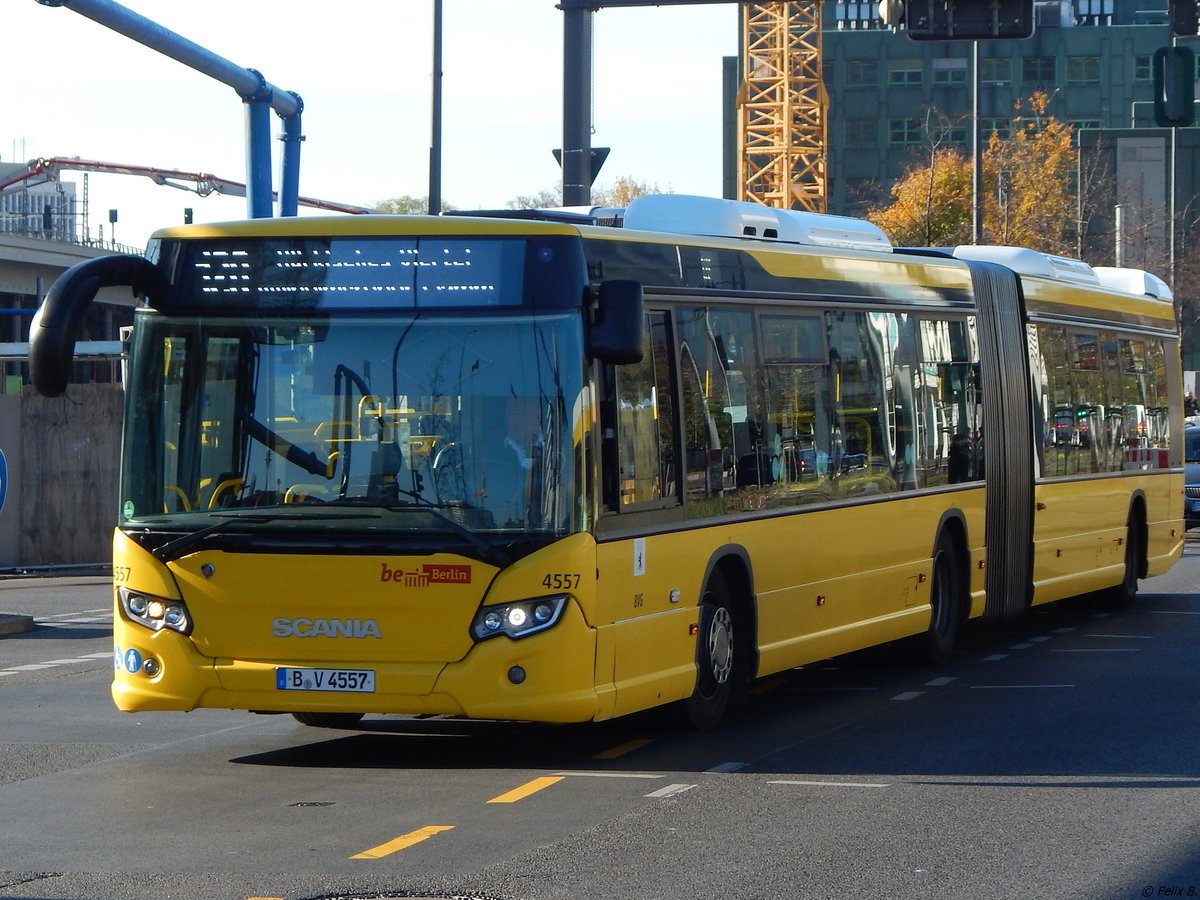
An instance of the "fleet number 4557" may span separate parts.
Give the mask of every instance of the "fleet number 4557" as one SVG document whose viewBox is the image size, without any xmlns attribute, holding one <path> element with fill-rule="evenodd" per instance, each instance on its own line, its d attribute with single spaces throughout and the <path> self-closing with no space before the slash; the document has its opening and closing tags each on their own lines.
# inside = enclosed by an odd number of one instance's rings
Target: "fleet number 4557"
<svg viewBox="0 0 1200 900">
<path fill-rule="evenodd" d="M 573 590 L 578 588 L 581 578 L 580 574 L 574 573 L 552 573 L 546 575 L 542 582 L 543 587 L 549 590 Z"/>
</svg>

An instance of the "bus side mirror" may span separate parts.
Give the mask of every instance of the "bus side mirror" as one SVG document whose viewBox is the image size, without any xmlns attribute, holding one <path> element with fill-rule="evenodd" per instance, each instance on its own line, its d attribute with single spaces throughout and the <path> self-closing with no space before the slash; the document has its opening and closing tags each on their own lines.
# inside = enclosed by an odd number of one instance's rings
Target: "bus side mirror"
<svg viewBox="0 0 1200 900">
<path fill-rule="evenodd" d="M 81 262 L 71 267 L 56 280 L 36 312 L 31 323 L 29 356 L 32 382 L 42 396 L 53 397 L 63 394 L 69 382 L 77 334 L 86 311 L 101 288 L 128 284 L 135 294 L 148 293 L 158 294 L 164 282 L 162 276 L 153 264 L 143 256 L 102 256 Z"/>
<path fill-rule="evenodd" d="M 644 331 L 644 308 L 643 291 L 640 282 L 629 280 L 611 280 L 600 283 L 598 303 L 589 334 L 589 350 L 594 358 L 613 364 L 626 364 L 639 362 L 643 359 Z"/>
</svg>

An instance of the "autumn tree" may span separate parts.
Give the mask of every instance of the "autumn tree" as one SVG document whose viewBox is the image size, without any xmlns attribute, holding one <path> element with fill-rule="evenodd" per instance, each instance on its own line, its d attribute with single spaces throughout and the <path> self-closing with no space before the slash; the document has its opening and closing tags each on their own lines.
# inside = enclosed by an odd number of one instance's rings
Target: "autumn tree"
<svg viewBox="0 0 1200 900">
<path fill-rule="evenodd" d="M 971 164 L 961 151 L 950 147 L 931 147 L 927 161 L 922 165 L 912 165 L 890 190 L 893 201 L 888 207 L 869 209 L 868 219 L 884 230 L 895 244 L 903 246 L 953 246 L 971 242 Z"/>
<path fill-rule="evenodd" d="M 1073 186 L 1078 164 L 1078 153 L 1074 145 L 1074 127 L 1047 113 L 1052 95 L 1036 91 L 1029 99 L 1018 103 L 1010 135 L 1002 138 L 996 131 L 991 135 L 983 156 L 984 204 L 984 232 L 987 243 L 1025 247 L 1059 255 L 1073 256 L 1077 249 L 1077 200 Z"/>
<path fill-rule="evenodd" d="M 1076 255 L 1080 246 L 1077 238 L 1083 225 L 1075 190 L 1078 155 L 1073 139 L 1073 128 L 1048 113 L 1051 95 L 1039 92 L 1018 105 L 1009 136 L 992 133 L 983 154 L 983 227 L 985 243 L 1026 247 L 1060 255 Z M 891 204 L 869 210 L 868 216 L 899 245 L 931 246 L 970 243 L 972 238 L 972 163 L 965 153 L 945 139 L 949 132 L 947 120 L 928 116 L 926 126 L 927 138 L 921 158 L 891 187 Z"/>
<path fill-rule="evenodd" d="M 952 246 L 970 241 L 971 215 L 971 165 L 961 149 L 951 142 L 956 123 L 932 109 L 926 111 L 923 146 L 902 176 L 891 188 L 889 205 L 869 208 L 868 218 L 886 232 L 894 243 L 904 246 Z"/>
</svg>

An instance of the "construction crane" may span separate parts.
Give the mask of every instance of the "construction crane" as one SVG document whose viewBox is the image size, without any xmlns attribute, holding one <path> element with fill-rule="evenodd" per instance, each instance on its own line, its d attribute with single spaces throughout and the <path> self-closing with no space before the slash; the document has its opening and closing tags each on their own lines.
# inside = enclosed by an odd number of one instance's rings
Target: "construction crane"
<svg viewBox="0 0 1200 900">
<path fill-rule="evenodd" d="M 743 12 L 743 78 L 738 98 L 738 197 L 768 206 L 819 212 L 826 211 L 827 98 L 822 79 L 821 0 L 789 0 L 785 2 L 746 3 Z"/>
<path fill-rule="evenodd" d="M 152 179 L 156 184 L 193 192 L 203 197 L 214 193 L 245 198 L 247 189 L 246 184 L 204 173 L 74 158 L 53 157 L 36 159 L 29 162 L 24 169 L 0 177 L 0 195 L 21 190 L 41 184 L 59 181 L 62 171 L 76 171 L 143 176 Z M 370 208 L 300 196 L 299 205 L 335 212 L 354 214 L 366 214 L 379 212 Z"/>
</svg>

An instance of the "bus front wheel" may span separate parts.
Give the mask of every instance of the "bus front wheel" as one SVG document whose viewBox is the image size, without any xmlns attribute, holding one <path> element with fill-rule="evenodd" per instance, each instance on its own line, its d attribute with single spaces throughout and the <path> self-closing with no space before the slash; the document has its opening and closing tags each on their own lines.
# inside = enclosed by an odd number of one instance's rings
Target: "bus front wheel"
<svg viewBox="0 0 1200 900">
<path fill-rule="evenodd" d="M 950 658 L 957 639 L 963 615 L 964 593 L 956 543 L 948 534 L 943 533 L 937 541 L 932 560 L 932 575 L 930 591 L 930 624 L 926 631 L 908 639 L 904 648 L 907 656 L 915 664 L 940 665 Z"/>
</svg>

